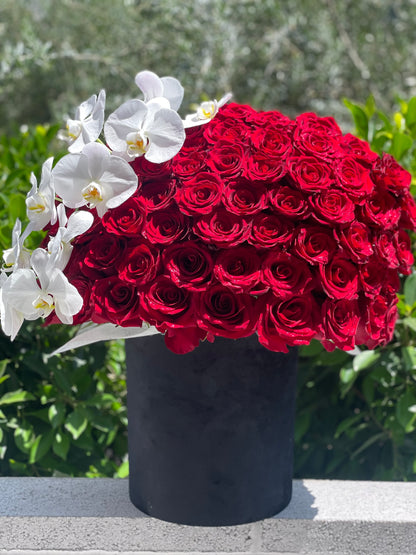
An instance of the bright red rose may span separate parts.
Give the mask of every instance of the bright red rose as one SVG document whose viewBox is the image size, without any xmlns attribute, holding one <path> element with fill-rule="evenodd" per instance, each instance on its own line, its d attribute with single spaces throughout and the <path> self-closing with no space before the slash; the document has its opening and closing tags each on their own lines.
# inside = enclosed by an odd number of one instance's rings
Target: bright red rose
<svg viewBox="0 0 416 555">
<path fill-rule="evenodd" d="M 223 202 L 226 209 L 233 214 L 245 216 L 258 213 L 266 207 L 267 203 L 266 189 L 261 182 L 254 182 L 242 178 L 230 181 L 224 190 L 224 195 Z"/>
<path fill-rule="evenodd" d="M 373 299 L 367 301 L 364 312 L 362 326 L 367 337 L 360 337 L 361 341 L 370 349 L 372 349 L 379 345 L 388 343 L 393 338 L 394 326 L 398 315 L 396 306 L 397 300 L 397 296 L 391 297 L 387 297 L 382 295 L 378 295 Z"/>
<path fill-rule="evenodd" d="M 291 134 L 295 124 L 290 118 L 277 111 L 273 110 L 274 111 L 266 111 L 256 112 L 254 116 L 251 119 L 254 127 L 265 127 L 280 128 L 286 132 L 287 134 Z"/>
<path fill-rule="evenodd" d="M 364 264 L 373 253 L 370 230 L 365 224 L 355 221 L 347 227 L 342 229 L 336 233 L 341 245 L 349 252 L 353 261 Z"/>
<path fill-rule="evenodd" d="M 359 271 L 356 265 L 340 254 L 333 257 L 328 264 L 323 264 L 319 265 L 319 270 L 321 278 L 321 283 L 323 288 L 330 298 L 337 299 L 353 299 L 357 298 L 357 294 L 359 282 L 358 277 Z"/>
<path fill-rule="evenodd" d="M 219 282 L 228 287 L 238 292 L 248 292 L 259 283 L 260 275 L 261 260 L 254 247 L 243 246 L 233 248 L 221 251 L 216 259 L 214 267 L 214 273 Z"/>
<path fill-rule="evenodd" d="M 327 264 L 334 254 L 336 250 L 336 244 L 332 230 L 325 227 L 314 225 L 310 225 L 306 227 L 301 226 L 295 230 L 296 241 L 295 244 L 295 250 L 298 255 L 312 265 L 323 264 Z"/>
<path fill-rule="evenodd" d="M 209 152 L 207 160 L 207 164 L 211 170 L 222 178 L 229 177 L 235 177 L 241 175 L 245 153 L 243 146 L 237 142 L 231 142 L 222 140 L 217 142 Z"/>
<path fill-rule="evenodd" d="M 311 156 L 294 156 L 288 159 L 288 171 L 294 182 L 298 186 L 300 190 L 308 192 L 319 192 L 330 187 L 334 181 L 331 168 L 326 162 Z"/>
<path fill-rule="evenodd" d="M 134 285 L 120 280 L 118 276 L 112 276 L 96 280 L 92 288 L 91 299 L 91 305 L 93 309 L 91 318 L 93 322 L 100 323 L 110 322 L 117 325 L 138 327 L 142 325 L 142 320 L 139 315 L 139 295 L 138 291 Z"/>
<path fill-rule="evenodd" d="M 364 220 L 370 225 L 376 225 L 386 229 L 392 229 L 396 227 L 399 221 L 401 213 L 399 204 L 393 195 L 386 191 L 378 191 L 369 197 L 361 208 Z"/>
<path fill-rule="evenodd" d="M 248 242 L 254 246 L 260 248 L 272 248 L 278 245 L 284 245 L 288 246 L 292 241 L 294 233 L 294 227 L 290 220 L 288 220 L 279 215 L 262 212 L 254 216 L 251 229 L 251 234 L 248 239 Z"/>
<path fill-rule="evenodd" d="M 212 212 L 214 208 L 220 204 L 224 187 L 223 182 L 220 177 L 208 172 L 199 172 L 193 177 L 191 177 L 178 188 L 175 198 L 181 212 L 187 215 L 195 215 L 208 214 Z"/>
<path fill-rule="evenodd" d="M 284 251 L 280 252 L 276 249 L 265 258 L 262 265 L 262 280 L 265 284 L 269 285 L 275 295 L 283 299 L 287 299 L 310 291 L 314 285 L 314 277 L 305 261 Z"/>
<path fill-rule="evenodd" d="M 268 125 L 270 126 L 261 127 L 252 132 L 251 137 L 251 141 L 254 147 L 264 155 L 273 159 L 286 159 L 293 150 L 291 137 L 284 127 L 277 127 Z"/>
<path fill-rule="evenodd" d="M 258 330 L 259 342 L 268 349 L 277 352 L 288 352 L 287 346 L 305 345 L 311 343 L 309 342 L 322 331 L 319 323 L 319 315 L 320 311 L 318 306 L 312 295 L 296 296 L 284 302 L 270 293 L 264 300 L 264 307 L 259 319 Z"/>
<path fill-rule="evenodd" d="M 242 175 L 246 178 L 252 181 L 260 181 L 268 183 L 275 181 L 283 177 L 287 171 L 287 165 L 284 158 L 272 158 L 267 154 L 261 151 L 254 151 L 244 157 L 244 165 Z"/>
<path fill-rule="evenodd" d="M 381 291 L 382 289 L 387 290 L 392 294 L 396 294 L 400 287 L 400 280 L 396 269 L 387 268 L 378 257 L 374 256 L 367 263 L 359 266 L 359 280 L 362 288 L 365 293 L 366 297 L 373 298 L 377 296 Z"/>
<path fill-rule="evenodd" d="M 379 159 L 378 153 L 372 152 L 368 143 L 358 138 L 353 135 L 348 133 L 348 134 L 341 138 L 340 145 L 340 149 L 339 155 L 342 156 L 346 154 L 352 157 L 361 164 L 367 167 L 371 168 L 374 162 Z"/>
<path fill-rule="evenodd" d="M 171 245 L 163 252 L 163 263 L 173 282 L 180 287 L 194 291 L 205 289 L 210 280 L 213 267 L 213 260 L 208 248 L 199 242 L 193 241 L 186 241 Z"/>
<path fill-rule="evenodd" d="M 143 232 L 143 236 L 151 243 L 161 245 L 168 245 L 186 237 L 188 230 L 188 219 L 173 205 L 165 209 L 158 210 L 148 215 L 145 221 Z"/>
<path fill-rule="evenodd" d="M 327 299 L 322 306 L 322 315 L 324 331 L 324 338 L 321 342 L 327 351 L 332 351 L 337 347 L 343 350 L 352 350 L 355 346 L 355 338 L 360 320 L 360 311 L 358 302 L 356 300 L 338 299 Z"/>
<path fill-rule="evenodd" d="M 207 335 L 207 332 L 197 327 L 185 327 L 183 328 L 166 326 L 166 331 L 164 337 L 166 346 L 173 352 L 177 354 L 185 354 L 192 351 L 198 346 L 200 341 L 205 339 Z"/>
<path fill-rule="evenodd" d="M 258 317 L 253 299 L 250 295 L 242 293 L 237 293 L 222 285 L 212 285 L 199 294 L 198 302 L 197 317 L 199 326 L 215 336 L 219 336 L 237 339 L 238 338 L 250 336 L 254 331 Z"/>
<path fill-rule="evenodd" d="M 124 281 L 135 284 L 138 287 L 150 282 L 155 278 L 159 265 L 159 251 L 154 246 L 143 243 L 136 243 L 138 244 L 129 245 L 125 252 L 125 254 L 118 265 L 119 277 Z"/>
<path fill-rule="evenodd" d="M 139 200 L 146 212 L 151 212 L 153 211 L 167 208 L 172 203 L 176 191 L 177 183 L 176 179 L 170 177 L 170 176 L 153 180 L 149 180 L 143 184 Z"/>
<path fill-rule="evenodd" d="M 206 156 L 204 151 L 193 148 L 187 148 L 189 149 L 182 148 L 180 152 L 172 159 L 172 170 L 176 176 L 184 180 L 194 178 L 202 172 L 206 171 Z"/>
<path fill-rule="evenodd" d="M 372 173 L 372 177 L 377 185 L 385 188 L 394 194 L 400 194 L 409 189 L 411 181 L 411 174 L 396 162 L 392 155 L 384 153 L 381 159 L 379 157 L 374 163 Z"/>
<path fill-rule="evenodd" d="M 171 160 L 160 164 L 153 163 L 149 161 L 143 156 L 134 159 L 130 164 L 138 176 L 140 178 L 144 180 L 155 179 L 169 177 L 171 173 Z"/>
<path fill-rule="evenodd" d="M 395 237 L 393 231 L 379 231 L 374 239 L 376 251 L 378 257 L 381 263 L 387 267 L 396 269 L 399 265 L 398 259 L 396 255 L 396 250 Z"/>
<path fill-rule="evenodd" d="M 220 109 L 218 114 L 213 121 L 216 122 L 217 120 L 222 121 L 222 120 L 233 121 L 237 120 L 239 123 L 243 123 L 252 121 L 257 117 L 257 113 L 251 106 L 234 103 L 228 103 Z"/>
<path fill-rule="evenodd" d="M 238 216 L 229 212 L 223 208 L 218 208 L 211 214 L 204 216 L 194 221 L 194 225 L 193 229 L 194 233 L 209 244 L 215 245 L 218 247 L 233 247 L 242 243 L 249 237 L 251 229 L 251 221 L 242 216 Z"/>
<path fill-rule="evenodd" d="M 102 223 L 105 229 L 110 233 L 121 236 L 138 236 L 142 228 L 145 212 L 138 198 L 136 197 L 131 197 L 119 206 L 107 211 L 102 218 Z"/>
<path fill-rule="evenodd" d="M 337 162 L 334 169 L 335 170 L 335 174 L 339 187 L 345 191 L 351 199 L 357 203 L 362 204 L 364 200 L 374 189 L 374 184 L 371 179 L 369 169 L 360 164 L 352 157 L 341 157 Z"/>
<path fill-rule="evenodd" d="M 297 128 L 301 131 L 313 131 L 321 134 L 324 136 L 332 137 L 336 139 L 342 139 L 342 132 L 338 125 L 333 117 L 322 117 L 311 112 L 307 112 L 296 117 L 296 122 Z"/>
<path fill-rule="evenodd" d="M 409 191 L 404 191 L 399 199 L 401 214 L 399 222 L 399 226 L 405 229 L 416 231 L 416 203 L 413 197 Z"/>
<path fill-rule="evenodd" d="M 193 296 L 190 291 L 178 286 L 169 278 L 165 276 L 158 276 L 153 282 L 144 289 L 140 299 L 140 312 L 144 321 L 156 326 L 161 331 L 165 331 L 167 326 L 172 327 L 193 327 L 195 324 L 195 316 L 193 308 Z"/>
<path fill-rule="evenodd" d="M 122 237 L 103 232 L 90 240 L 84 251 L 84 259 L 79 264 L 81 272 L 86 276 L 93 279 L 112 275 L 116 273 L 116 268 L 123 257 L 126 246 L 126 240 Z"/>
<path fill-rule="evenodd" d="M 288 186 L 281 186 L 279 183 L 274 185 L 268 192 L 269 202 L 272 207 L 281 214 L 289 218 L 300 218 L 303 220 L 308 215 L 309 209 L 308 203 L 301 191 L 292 188 Z"/>
<path fill-rule="evenodd" d="M 311 195 L 308 199 L 311 209 L 311 215 L 320 223 L 344 224 L 351 223 L 355 218 L 355 205 L 351 199 L 342 191 L 335 189 L 330 189 L 322 192 Z"/>
<path fill-rule="evenodd" d="M 396 248 L 396 254 L 399 264 L 398 270 L 403 274 L 409 275 L 412 271 L 412 266 L 414 263 L 414 258 L 411 249 L 411 243 L 409 235 L 403 230 L 399 230 L 396 234 L 395 232 L 394 241 Z"/>
<path fill-rule="evenodd" d="M 213 145 L 219 141 L 224 140 L 231 143 L 236 142 L 248 144 L 249 137 L 251 132 L 251 127 L 245 124 L 239 120 L 231 121 L 227 119 L 221 120 L 215 119 L 208 125 L 204 125 L 204 136 L 207 142 L 211 145 Z"/>
<path fill-rule="evenodd" d="M 186 137 L 183 147 L 183 149 L 191 149 L 189 148 L 198 149 L 202 149 L 206 147 L 206 141 L 204 135 L 204 131 L 203 126 L 196 126 L 185 129 Z"/>
</svg>

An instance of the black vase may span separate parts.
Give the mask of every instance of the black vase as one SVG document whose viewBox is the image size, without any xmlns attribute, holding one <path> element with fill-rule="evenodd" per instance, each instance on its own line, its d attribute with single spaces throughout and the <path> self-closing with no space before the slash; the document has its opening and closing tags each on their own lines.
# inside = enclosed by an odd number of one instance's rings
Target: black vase
<svg viewBox="0 0 416 555">
<path fill-rule="evenodd" d="M 290 502 L 292 491 L 294 414 L 296 380 L 297 350 L 292 348 L 288 354 L 270 352 L 258 343 L 257 336 L 236 340 L 217 338 L 213 344 L 205 342 L 192 352 L 185 355 L 177 355 L 168 350 L 161 335 L 126 340 L 128 408 L 129 476 L 130 498 L 134 505 L 147 514 L 171 522 L 191 525 L 214 526 L 242 524 L 270 517 L 282 510 Z"/>
</svg>

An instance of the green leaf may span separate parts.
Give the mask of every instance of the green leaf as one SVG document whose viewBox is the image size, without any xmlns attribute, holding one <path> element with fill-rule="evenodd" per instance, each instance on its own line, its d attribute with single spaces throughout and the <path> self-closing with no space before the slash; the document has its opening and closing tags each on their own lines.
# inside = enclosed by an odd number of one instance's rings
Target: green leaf
<svg viewBox="0 0 416 555">
<path fill-rule="evenodd" d="M 341 382 L 345 384 L 348 384 L 352 383 L 355 379 L 357 375 L 353 368 L 351 367 L 345 367 L 347 368 L 342 368 L 340 372 L 340 376 Z"/>
<path fill-rule="evenodd" d="M 18 390 L 4 394 L 0 399 L 0 406 L 9 405 L 11 404 L 24 402 L 28 401 L 35 400 L 35 397 L 30 393 L 19 388 Z"/>
<path fill-rule="evenodd" d="M 57 432 L 53 440 L 52 447 L 53 452 L 62 459 L 66 460 L 67 456 L 70 446 L 70 441 L 69 437 L 59 432 Z"/>
<path fill-rule="evenodd" d="M 338 426 L 335 432 L 334 437 L 336 439 L 337 439 L 347 430 L 356 423 L 363 419 L 364 415 L 360 413 L 350 417 L 342 421 Z"/>
<path fill-rule="evenodd" d="M 360 137 L 365 140 L 368 140 L 368 119 L 367 115 L 363 109 L 363 108 L 358 105 L 354 104 L 347 99 L 343 99 L 344 104 L 350 111 L 352 115 L 357 132 Z"/>
<path fill-rule="evenodd" d="M 117 470 L 116 475 L 117 478 L 127 478 L 129 474 L 129 465 L 128 461 L 124 461 Z"/>
<path fill-rule="evenodd" d="M 58 427 L 64 422 L 66 413 L 65 406 L 63 402 L 58 402 L 51 405 L 48 410 L 48 418 L 52 425 L 52 427 L 56 429 Z"/>
<path fill-rule="evenodd" d="M 396 160 L 400 161 L 405 153 L 411 148 L 413 144 L 413 139 L 409 136 L 399 132 L 394 134 L 391 147 L 390 152 Z"/>
<path fill-rule="evenodd" d="M 88 421 L 85 415 L 85 412 L 81 409 L 75 409 L 68 417 L 65 423 L 65 428 L 72 436 L 76 440 L 81 436 L 86 429 L 88 424 Z"/>
<path fill-rule="evenodd" d="M 416 301 L 416 273 L 412 273 L 412 274 L 408 276 L 405 280 L 404 285 L 404 291 L 405 301 L 408 306 L 413 307 Z"/>
<path fill-rule="evenodd" d="M 6 370 L 7 366 L 11 361 L 10 359 L 4 359 L 0 361 L 0 377 L 3 376 L 3 375 Z"/>
<path fill-rule="evenodd" d="M 297 414 L 295 429 L 295 441 L 298 443 L 305 434 L 309 428 L 310 424 L 310 415 L 308 412 L 304 412 L 298 415 Z"/>
<path fill-rule="evenodd" d="M 370 95 L 367 99 L 365 105 L 365 112 L 369 119 L 374 115 L 376 108 L 375 100 L 373 95 Z"/>
<path fill-rule="evenodd" d="M 409 388 L 399 399 L 396 405 L 396 412 L 397 420 L 405 430 L 406 433 L 409 433 L 415 430 L 414 422 L 416 418 L 416 414 L 409 410 L 412 406 L 416 404 L 416 395 Z"/>
<path fill-rule="evenodd" d="M 408 327 L 414 331 L 416 331 L 416 318 L 411 317 L 407 317 L 403 319 L 403 324 Z"/>
<path fill-rule="evenodd" d="M 53 433 L 51 429 L 47 433 L 37 436 L 30 450 L 29 460 L 29 464 L 34 464 L 47 454 L 50 449 L 52 445 L 53 437 Z"/>
<path fill-rule="evenodd" d="M 412 97 L 409 101 L 405 118 L 406 122 L 406 126 L 409 128 L 416 124 L 416 97 Z"/>
<path fill-rule="evenodd" d="M 412 373 L 416 372 L 416 348 L 412 346 L 405 346 L 401 348 L 402 357 L 406 370 Z"/>
<path fill-rule="evenodd" d="M 26 217 L 26 210 L 25 199 L 23 195 L 19 194 L 13 194 L 10 196 L 9 207 L 9 212 L 12 219 L 15 220 L 18 218 L 22 220 Z"/>
<path fill-rule="evenodd" d="M 29 427 L 19 427 L 15 429 L 14 436 L 14 440 L 16 445 L 19 450 L 26 454 L 29 453 L 32 445 L 35 440 L 35 436 L 32 427 L 26 424 Z"/>
<path fill-rule="evenodd" d="M 375 364 L 380 357 L 380 353 L 376 351 L 372 350 L 363 351 L 354 357 L 353 362 L 353 370 L 356 372 L 366 369 Z"/>
</svg>

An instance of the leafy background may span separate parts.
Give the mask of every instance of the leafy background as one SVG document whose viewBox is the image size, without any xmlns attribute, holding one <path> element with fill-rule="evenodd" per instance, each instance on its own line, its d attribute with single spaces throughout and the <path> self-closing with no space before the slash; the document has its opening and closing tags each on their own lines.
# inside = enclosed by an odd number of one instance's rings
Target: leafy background
<svg viewBox="0 0 416 555">
<path fill-rule="evenodd" d="M 351 130 L 371 143 L 373 150 L 390 152 L 416 176 L 416 9 L 415 0 L 399 0 L 391 4 L 380 0 L 298 0 L 278 1 L 221 0 L 171 1 L 141 0 L 1 0 L 0 15 L 0 250 L 9 246 L 14 218 L 25 219 L 25 200 L 31 170 L 39 176 L 41 163 L 52 154 L 59 157 L 61 146 L 54 137 L 64 114 L 70 115 L 75 106 L 102 87 L 107 90 L 110 110 L 137 92 L 132 77 L 143 68 L 178 77 L 186 87 L 185 110 L 192 102 L 233 90 L 236 101 L 264 109 L 274 108 L 293 116 L 305 110 L 336 117 L 346 132 Z M 13 344 L 0 333 L 0 475 L 115 476 L 124 477 L 128 474 L 126 430 L 127 425 L 124 350 L 122 341 L 81 348 L 68 354 L 47 359 L 46 355 L 69 338 L 75 330 L 64 326 L 43 327 L 37 322 L 27 323 Z M 354 357 L 341 351 L 326 353 L 317 342 L 301 349 L 296 429 L 295 474 L 300 477 L 416 480 L 416 274 L 404 279 L 399 303 L 400 317 L 392 344 Z"/>
</svg>

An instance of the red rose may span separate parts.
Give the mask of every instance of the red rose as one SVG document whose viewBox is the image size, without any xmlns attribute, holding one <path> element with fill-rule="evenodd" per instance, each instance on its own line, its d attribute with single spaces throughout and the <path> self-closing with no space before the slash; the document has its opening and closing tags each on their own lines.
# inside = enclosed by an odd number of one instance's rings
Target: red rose
<svg viewBox="0 0 416 555">
<path fill-rule="evenodd" d="M 220 204 L 223 190 L 223 183 L 219 176 L 206 172 L 199 172 L 194 177 L 190 177 L 182 186 L 177 189 L 176 198 L 179 208 L 183 213 L 189 215 L 208 214 L 212 212 L 214 208 Z"/>
<path fill-rule="evenodd" d="M 122 204 L 116 208 L 109 210 L 103 215 L 102 222 L 104 227 L 109 233 L 113 233 L 120 236 L 135 236 L 139 235 L 143 224 L 144 212 L 142 205 L 137 197 L 131 197 Z"/>
<path fill-rule="evenodd" d="M 172 159 L 172 169 L 175 175 L 183 180 L 193 178 L 197 175 L 206 170 L 206 157 L 204 151 L 192 148 L 186 149 L 183 147 L 177 155 Z"/>
<path fill-rule="evenodd" d="M 147 181 L 143 185 L 139 199 L 143 206 L 146 212 L 151 212 L 153 211 L 167 208 L 173 200 L 176 190 L 177 183 L 175 179 L 170 177 L 160 177 L 162 178 Z"/>
<path fill-rule="evenodd" d="M 243 147 L 238 143 L 233 143 L 222 140 L 216 143 L 208 154 L 207 160 L 207 164 L 214 173 L 219 174 L 222 178 L 227 177 L 235 177 L 241 174 L 244 156 L 245 155 Z"/>
<path fill-rule="evenodd" d="M 227 119 L 222 120 L 215 118 L 210 123 L 204 126 L 204 136 L 207 142 L 211 145 L 213 145 L 219 141 L 224 140 L 231 143 L 236 142 L 247 144 L 249 135 L 251 133 L 251 129 L 249 125 L 246 125 L 242 122 L 237 120 L 235 121 Z"/>
<path fill-rule="evenodd" d="M 336 243 L 334 239 L 333 232 L 324 227 L 313 225 L 308 225 L 310 226 L 297 228 L 295 233 L 296 237 L 295 250 L 298 255 L 312 265 L 323 264 L 327 264 L 334 254 L 336 249 Z"/>
<path fill-rule="evenodd" d="M 322 286 L 328 296 L 334 299 L 353 299 L 357 298 L 358 284 L 358 276 L 359 272 L 357 267 L 349 260 L 338 254 L 334 256 L 330 262 L 326 265 L 320 264 L 319 269 L 322 282 Z"/>
<path fill-rule="evenodd" d="M 166 162 L 158 164 L 150 162 L 143 156 L 134 159 L 130 164 L 140 179 L 141 178 L 147 180 L 155 178 L 156 179 L 165 177 L 169 177 L 171 173 L 171 162 L 170 160 Z"/>
<path fill-rule="evenodd" d="M 360 320 L 360 311 L 358 302 L 355 300 L 339 299 L 341 300 L 327 299 L 322 306 L 322 313 L 324 332 L 324 338 L 321 342 L 327 351 L 333 351 L 335 347 L 344 350 L 352 350 L 355 346 L 355 338 Z"/>
<path fill-rule="evenodd" d="M 330 187 L 333 182 L 332 170 L 328 164 L 311 156 L 293 156 L 288 161 L 288 167 L 289 173 L 295 183 L 302 191 L 313 192 L 319 192 Z"/>
<path fill-rule="evenodd" d="M 247 105 L 243 105 L 235 103 L 228 103 L 220 109 L 218 114 L 213 121 L 220 120 L 234 121 L 236 120 L 243 123 L 252 121 L 257 117 L 257 113 L 251 106 Z"/>
<path fill-rule="evenodd" d="M 244 242 L 249 237 L 251 228 L 250 221 L 242 216 L 237 216 L 227 211 L 223 208 L 217 208 L 213 213 L 202 217 L 194 222 L 193 232 L 209 244 L 215 245 L 218 247 L 233 247 Z"/>
<path fill-rule="evenodd" d="M 279 159 L 286 159 L 292 151 L 292 142 L 290 134 L 286 132 L 284 128 L 267 125 L 269 126 L 257 128 L 251 135 L 251 141 L 254 147 L 266 156 L 270 158 Z"/>
<path fill-rule="evenodd" d="M 149 323 L 156 326 L 162 332 L 166 331 L 167 327 L 193 327 L 195 324 L 195 315 L 193 309 L 193 297 L 190 291 L 178 286 L 169 278 L 165 276 L 158 276 L 143 292 L 141 296 L 140 312 L 144 320 Z"/>
<path fill-rule="evenodd" d="M 193 327 L 185 327 L 183 328 L 167 326 L 164 338 L 166 346 L 173 352 L 176 354 L 185 354 L 192 351 L 198 346 L 200 341 L 205 339 L 207 335 L 207 332 L 195 326 Z"/>
<path fill-rule="evenodd" d="M 364 167 L 351 157 L 342 157 L 337 162 L 334 169 L 338 184 L 348 195 L 353 200 L 358 203 L 364 202 L 364 198 L 370 194 L 374 188 L 374 183 L 371 181 L 369 169 Z"/>
<path fill-rule="evenodd" d="M 238 179 L 238 180 L 229 182 L 229 183 L 224 190 L 224 205 L 227 210 L 235 214 L 244 216 L 245 215 L 256 214 L 265 208 L 267 203 L 266 189 L 262 183 L 249 181 L 245 179 Z"/>
<path fill-rule="evenodd" d="M 347 155 L 352 157 L 361 164 L 367 167 L 371 168 L 373 164 L 379 157 L 377 153 L 371 151 L 369 144 L 367 142 L 360 139 L 349 133 L 341 138 L 340 145 L 340 149 L 339 155 L 342 156 Z"/>
<path fill-rule="evenodd" d="M 373 249 L 370 237 L 371 237 L 369 229 L 365 224 L 356 221 L 351 223 L 348 227 L 342 229 L 336 233 L 342 246 L 346 248 L 355 262 L 362 263 L 366 262 L 373 253 Z"/>
<path fill-rule="evenodd" d="M 304 219 L 307 215 L 309 211 L 308 203 L 301 191 L 293 189 L 288 186 L 281 186 L 280 184 L 276 184 L 268 191 L 269 203 L 276 211 L 285 216 L 291 218 L 299 218 Z"/>
<path fill-rule="evenodd" d="M 335 223 L 344 224 L 352 222 L 355 218 L 355 206 L 352 200 L 344 193 L 336 189 L 330 189 L 310 196 L 308 200 L 312 209 L 311 213 L 314 218 L 321 223 Z"/>
<path fill-rule="evenodd" d="M 196 126 L 185 129 L 186 137 L 185 141 L 182 149 L 188 149 L 192 148 L 197 149 L 204 148 L 206 145 L 206 141 L 204 137 L 204 131 L 203 127 L 208 127 L 207 126 Z"/>
<path fill-rule="evenodd" d="M 192 241 L 186 241 L 176 244 L 170 245 L 163 253 L 163 262 L 166 269 L 168 271 L 173 282 L 180 287 L 193 291 L 197 291 L 205 288 L 210 280 L 213 266 L 212 256 L 206 247 L 198 242 Z"/>
<path fill-rule="evenodd" d="M 399 226 L 405 229 L 416 231 L 416 203 L 413 197 L 409 191 L 404 191 L 399 199 L 400 207 L 401 214 L 399 222 Z"/>
<path fill-rule="evenodd" d="M 373 298 L 377 296 L 381 291 L 382 289 L 387 290 L 392 294 L 394 294 L 400 289 L 400 280 L 396 269 L 387 268 L 386 266 L 382 264 L 378 257 L 374 257 L 365 264 L 359 266 L 359 279 L 361 286 L 365 293 L 366 297 Z"/>
<path fill-rule="evenodd" d="M 369 197 L 361 208 L 364 220 L 370 225 L 376 225 L 386 229 L 392 229 L 397 226 L 401 215 L 400 206 L 393 195 L 386 191 L 378 191 Z"/>
<path fill-rule="evenodd" d="M 228 287 L 238 292 L 248 292 L 259 283 L 261 262 L 256 250 L 253 247 L 243 246 L 221 251 L 216 259 L 214 269 L 214 273 L 219 282 Z"/>
<path fill-rule="evenodd" d="M 262 266 L 262 281 L 266 284 L 270 286 L 274 294 L 282 299 L 287 299 L 294 296 L 300 295 L 311 290 L 314 284 L 314 278 L 306 262 L 286 252 L 273 251 L 264 260 Z"/>
<path fill-rule="evenodd" d="M 293 297 L 285 302 L 271 294 L 264 299 L 264 309 L 259 318 L 258 331 L 259 342 L 268 349 L 277 352 L 288 352 L 287 345 L 292 346 L 308 344 L 316 335 L 320 333 L 320 325 L 318 324 L 319 308 L 314 298 L 310 295 Z"/>
<path fill-rule="evenodd" d="M 324 136 L 332 137 L 338 139 L 342 139 L 342 132 L 338 125 L 333 117 L 322 117 L 311 112 L 307 112 L 296 117 L 296 124 L 299 131 L 311 131 L 322 134 Z"/>
<path fill-rule="evenodd" d="M 398 315 L 396 305 L 397 301 L 397 297 L 390 298 L 382 295 L 378 295 L 373 299 L 367 301 L 364 312 L 363 321 L 360 340 L 370 349 L 388 342 L 393 338 L 394 326 Z"/>
<path fill-rule="evenodd" d="M 271 111 L 266 111 L 256 112 L 251 119 L 255 127 L 269 127 L 280 128 L 284 129 L 287 134 L 291 134 L 292 130 L 294 126 L 294 122 L 290 118 L 275 110 Z"/>
<path fill-rule="evenodd" d="M 377 254 L 380 260 L 386 267 L 391 268 L 398 268 L 399 264 L 398 259 L 396 255 L 396 245 L 394 239 L 394 235 L 392 231 L 379 231 L 375 239 L 375 245 Z"/>
<path fill-rule="evenodd" d="M 372 172 L 372 176 L 375 182 L 378 186 L 383 187 L 395 194 L 400 194 L 409 189 L 411 181 L 411 174 L 396 162 L 392 155 L 384 153 L 381 159 L 379 157 L 374 163 Z"/>
<path fill-rule="evenodd" d="M 126 241 L 124 238 L 104 232 L 103 232 L 90 240 L 84 251 L 84 257 L 80 264 L 80 270 L 84 275 L 93 279 L 112 275 L 116 273 L 116 269 L 120 261 L 123 257 L 126 245 Z"/>
<path fill-rule="evenodd" d="M 184 238 L 188 232 L 188 220 L 174 205 L 166 209 L 158 210 L 148 215 L 145 221 L 143 232 L 143 236 L 151 243 L 162 245 L 167 245 Z"/>
<path fill-rule="evenodd" d="M 199 295 L 197 315 L 198 321 L 198 325 L 202 328 L 216 336 L 226 337 L 235 339 L 251 335 L 254 331 L 257 320 L 257 316 L 253 299 L 250 295 L 242 293 L 237 293 L 222 285 L 212 285 Z"/>
<path fill-rule="evenodd" d="M 411 249 L 411 243 L 409 235 L 403 230 L 399 230 L 399 231 L 395 233 L 394 240 L 395 245 L 396 249 L 396 253 L 399 264 L 398 270 L 403 274 L 408 275 L 412 273 L 412 266 L 414 262 L 414 258 Z"/>
<path fill-rule="evenodd" d="M 92 288 L 91 303 L 93 310 L 91 318 L 93 322 L 100 323 L 110 322 L 117 325 L 124 326 L 142 326 L 142 321 L 139 315 L 139 295 L 137 289 L 133 284 L 127 283 L 119 279 L 118 276 L 109 276 L 111 277 L 96 280 Z"/>
<path fill-rule="evenodd" d="M 254 216 L 251 229 L 251 234 L 248 239 L 248 242 L 259 248 L 271 248 L 280 244 L 288 246 L 292 240 L 294 233 L 294 226 L 290 221 L 279 215 L 266 213 L 262 212 Z"/>
<path fill-rule="evenodd" d="M 119 276 L 122 280 L 134 284 L 139 287 L 153 280 L 157 272 L 159 264 L 159 251 L 153 246 L 143 243 L 139 243 L 127 248 L 125 253 L 118 266 Z"/>
<path fill-rule="evenodd" d="M 255 151 L 246 156 L 244 160 L 243 176 L 252 181 L 273 182 L 283 177 L 287 171 L 287 165 L 284 158 L 272 158 L 267 153 L 260 151 Z"/>
</svg>

